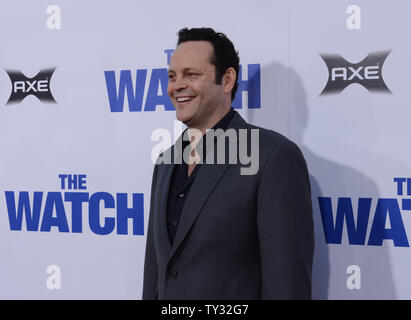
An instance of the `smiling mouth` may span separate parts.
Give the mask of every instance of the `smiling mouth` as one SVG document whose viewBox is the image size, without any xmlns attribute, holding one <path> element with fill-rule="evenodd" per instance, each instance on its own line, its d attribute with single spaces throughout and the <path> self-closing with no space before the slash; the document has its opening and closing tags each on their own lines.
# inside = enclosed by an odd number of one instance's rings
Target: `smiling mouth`
<svg viewBox="0 0 411 320">
<path fill-rule="evenodd" d="M 189 97 L 191 96 L 188 96 L 184 97 L 177 97 L 176 100 L 178 103 L 186 103 L 193 100 L 195 97 L 196 96 L 192 97 L 194 96 Z"/>
</svg>

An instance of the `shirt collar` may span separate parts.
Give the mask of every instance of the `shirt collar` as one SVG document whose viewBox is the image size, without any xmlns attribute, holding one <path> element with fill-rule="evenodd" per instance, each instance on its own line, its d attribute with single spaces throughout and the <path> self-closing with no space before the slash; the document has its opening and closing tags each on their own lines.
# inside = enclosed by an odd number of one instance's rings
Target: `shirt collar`
<svg viewBox="0 0 411 320">
<path fill-rule="evenodd" d="M 237 112 L 232 106 L 229 111 L 213 126 L 212 130 L 223 129 L 221 130 L 226 130 L 229 124 Z M 182 150 L 184 150 L 190 143 L 187 139 L 183 139 L 182 144 Z M 207 154 L 206 153 L 206 145 L 202 140 L 204 139 L 201 139 L 201 143 L 199 142 L 198 146 L 202 145 L 203 151 L 203 155 Z M 183 133 L 183 135 L 187 134 L 187 128 Z"/>
<path fill-rule="evenodd" d="M 216 125 L 212 128 L 213 130 L 220 129 L 226 130 L 230 122 L 234 116 L 236 112 L 232 107 L 231 107 L 229 111 L 219 120 Z"/>
</svg>

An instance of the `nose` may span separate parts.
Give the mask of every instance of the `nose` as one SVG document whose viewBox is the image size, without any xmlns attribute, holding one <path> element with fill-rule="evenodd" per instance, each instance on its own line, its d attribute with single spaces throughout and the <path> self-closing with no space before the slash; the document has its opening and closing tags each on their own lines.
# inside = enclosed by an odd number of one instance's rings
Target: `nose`
<svg viewBox="0 0 411 320">
<path fill-rule="evenodd" d="M 174 91 L 180 92 L 181 91 L 187 88 L 187 83 L 184 77 L 179 77 L 177 76 L 173 82 L 169 81 L 168 86 L 168 90 L 170 95 L 172 95 Z"/>
</svg>

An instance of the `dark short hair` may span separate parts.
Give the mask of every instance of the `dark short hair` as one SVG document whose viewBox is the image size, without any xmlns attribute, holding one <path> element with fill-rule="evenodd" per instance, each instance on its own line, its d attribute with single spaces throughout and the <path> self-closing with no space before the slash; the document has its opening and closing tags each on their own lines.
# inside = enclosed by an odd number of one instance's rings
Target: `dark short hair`
<svg viewBox="0 0 411 320">
<path fill-rule="evenodd" d="M 213 45 L 214 53 L 211 62 L 216 68 L 216 78 L 215 80 L 216 84 L 221 84 L 223 76 L 228 68 L 231 67 L 236 71 L 236 77 L 234 86 L 231 93 L 231 99 L 233 101 L 238 87 L 239 63 L 239 58 L 238 51 L 236 51 L 232 42 L 224 33 L 216 32 L 211 28 L 183 28 L 178 33 L 178 39 L 177 46 L 183 42 L 192 41 L 208 41 Z"/>
</svg>

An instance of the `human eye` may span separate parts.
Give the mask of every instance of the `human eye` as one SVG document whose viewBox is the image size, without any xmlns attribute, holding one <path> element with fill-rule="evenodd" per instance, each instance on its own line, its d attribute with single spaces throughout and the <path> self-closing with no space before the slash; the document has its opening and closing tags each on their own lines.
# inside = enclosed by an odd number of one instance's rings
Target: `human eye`
<svg viewBox="0 0 411 320">
<path fill-rule="evenodd" d="M 186 73 L 187 77 L 191 78 L 195 78 L 199 76 L 199 73 L 192 71 L 190 71 Z"/>
</svg>

